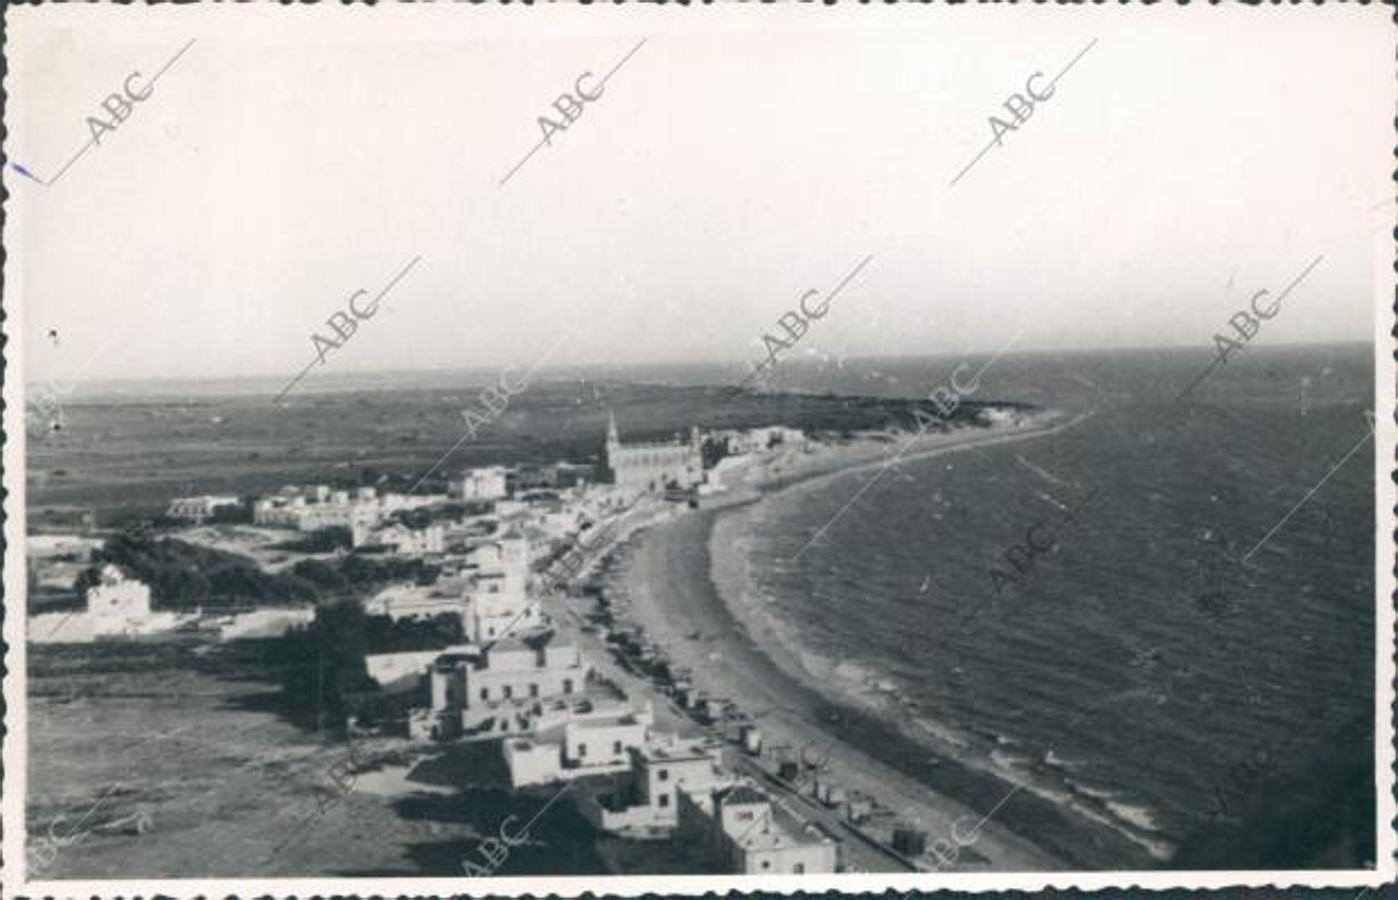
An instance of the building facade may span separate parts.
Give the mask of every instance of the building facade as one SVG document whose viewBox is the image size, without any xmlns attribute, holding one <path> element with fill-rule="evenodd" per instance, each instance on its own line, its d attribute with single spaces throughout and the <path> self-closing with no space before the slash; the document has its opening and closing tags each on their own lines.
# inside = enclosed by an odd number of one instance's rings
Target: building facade
<svg viewBox="0 0 1398 900">
<path fill-rule="evenodd" d="M 204 496 L 177 498 L 172 500 L 165 516 L 171 518 L 184 520 L 198 524 L 213 516 L 215 510 L 221 507 L 238 507 L 242 501 L 236 496 L 223 496 L 205 495 Z"/>
<path fill-rule="evenodd" d="M 623 444 L 620 439 L 614 415 L 610 415 L 605 447 L 605 462 L 612 484 L 630 490 L 653 491 L 662 490 L 673 483 L 684 489 L 696 486 L 703 481 L 702 455 L 698 427 L 692 428 L 688 442 L 675 441 Z"/>
<path fill-rule="evenodd" d="M 449 480 L 448 493 L 452 498 L 470 501 L 488 501 L 506 498 L 508 494 L 508 472 L 504 466 L 492 466 L 464 470 L 460 478 Z"/>
<path fill-rule="evenodd" d="M 530 602 L 527 592 L 529 557 L 529 542 L 512 530 L 499 539 L 487 542 L 473 549 L 468 559 L 465 620 L 464 625 L 467 640 L 481 644 L 536 629 L 542 624 L 542 614 L 538 605 Z"/>
<path fill-rule="evenodd" d="M 452 737 L 463 734 L 489 737 L 532 733 L 535 719 L 544 712 L 544 701 L 552 698 L 568 700 L 581 696 L 585 688 L 588 669 L 576 645 L 559 642 L 553 633 L 543 633 L 524 638 L 510 638 L 492 644 L 469 656 L 439 658 L 430 670 L 430 690 L 436 737 Z"/>
<path fill-rule="evenodd" d="M 151 592 L 149 586 L 139 580 L 127 578 L 117 566 L 108 563 L 100 570 L 98 583 L 88 588 L 86 592 L 87 611 L 94 635 L 116 635 L 143 631 L 151 617 Z"/>
<path fill-rule="evenodd" d="M 255 525 L 294 528 L 306 532 L 334 526 L 349 528 L 363 537 L 395 511 L 421 508 L 441 501 L 441 496 L 390 494 L 378 495 L 373 487 L 360 487 L 353 491 L 331 489 L 326 485 L 313 485 L 308 487 L 288 486 L 277 494 L 255 500 L 253 504 L 253 520 Z"/>
<path fill-rule="evenodd" d="M 631 767 L 629 752 L 643 745 L 654 718 L 649 708 L 637 712 L 627 704 L 606 704 L 585 700 L 572 702 L 554 702 L 533 718 L 534 736 L 507 739 L 501 747 L 514 787 L 572 779 L 584 776 L 625 772 Z"/>
<path fill-rule="evenodd" d="M 681 787 L 677 794 L 678 812 L 677 839 L 686 851 L 697 855 L 719 871 L 736 874 L 803 874 L 836 872 L 838 865 L 838 847 L 835 841 L 778 806 L 752 782 L 745 779 L 714 789 Z"/>
</svg>

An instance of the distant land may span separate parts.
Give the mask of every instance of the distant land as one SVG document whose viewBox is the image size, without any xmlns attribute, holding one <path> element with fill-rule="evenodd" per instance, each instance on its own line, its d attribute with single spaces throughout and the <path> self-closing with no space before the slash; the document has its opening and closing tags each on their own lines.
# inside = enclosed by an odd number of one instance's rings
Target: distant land
<svg viewBox="0 0 1398 900">
<path fill-rule="evenodd" d="M 96 508 L 100 525 L 116 524 L 106 513 L 132 518 L 157 512 L 175 495 L 211 493 L 247 494 L 272 490 L 288 482 L 320 482 L 343 485 L 369 483 L 386 474 L 414 479 L 426 473 L 467 433 L 461 410 L 478 405 L 476 385 L 459 380 L 443 386 L 289 395 L 281 407 L 267 393 L 250 394 L 71 398 L 64 403 L 64 430 L 29 439 L 27 483 L 32 527 L 45 525 L 46 508 Z M 915 407 L 937 414 L 927 401 L 828 394 L 762 393 L 725 386 L 682 387 L 597 380 L 540 381 L 513 398 L 501 415 L 450 454 L 420 488 L 420 492 L 443 491 L 448 475 L 468 466 L 492 464 L 590 463 L 598 459 L 609 410 L 615 410 L 623 436 L 630 440 L 664 439 L 698 425 L 709 430 L 777 424 L 835 435 L 860 431 L 913 430 Z M 1030 404 L 992 400 L 965 400 L 948 422 L 965 425 L 987 408 L 1034 409 Z"/>
</svg>

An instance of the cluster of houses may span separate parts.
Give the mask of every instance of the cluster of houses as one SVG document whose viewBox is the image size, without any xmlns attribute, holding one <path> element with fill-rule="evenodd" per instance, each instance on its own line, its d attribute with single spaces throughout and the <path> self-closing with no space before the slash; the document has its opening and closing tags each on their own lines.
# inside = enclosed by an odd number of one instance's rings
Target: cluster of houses
<svg viewBox="0 0 1398 900">
<path fill-rule="evenodd" d="M 108 564 L 101 569 L 95 582 L 85 590 L 83 609 L 69 612 L 50 612 L 30 617 L 28 623 L 31 639 L 41 642 L 85 642 L 103 638 L 149 634 L 172 629 L 181 624 L 183 617 L 175 612 L 152 612 L 150 587 L 139 580 L 127 578 L 117 566 Z"/>
<path fill-rule="evenodd" d="M 328 485 L 314 485 L 309 487 L 287 486 L 276 494 L 254 500 L 252 507 L 253 524 L 262 526 L 287 527 L 303 531 L 313 531 L 331 527 L 341 527 L 363 531 L 381 523 L 395 512 L 422 508 L 440 503 L 442 498 L 434 495 L 417 496 L 397 493 L 380 493 L 373 487 L 362 487 L 352 490 L 332 490 Z"/>
<path fill-rule="evenodd" d="M 420 700 L 407 714 L 407 733 L 418 740 L 496 741 L 514 787 L 576 780 L 580 811 L 600 829 L 638 839 L 671 839 L 702 868 L 743 873 L 831 872 L 837 868 L 837 842 L 748 779 L 724 768 L 720 738 L 685 739 L 657 730 L 650 705 L 638 706 L 596 671 L 575 642 L 563 635 L 530 593 L 549 581 L 531 583 L 531 573 L 610 528 L 635 505 L 637 495 L 694 500 L 705 481 L 699 430 L 671 442 L 622 443 L 613 417 L 606 435 L 604 485 L 590 485 L 591 467 L 563 464 L 526 470 L 492 466 L 468 469 L 449 480 L 447 496 L 382 493 L 372 487 L 333 489 L 326 485 L 291 486 L 251 502 L 252 526 L 312 532 L 337 526 L 349 530 L 354 547 L 371 546 L 431 561 L 441 572 L 431 586 L 400 582 L 366 600 L 366 612 L 398 619 L 430 619 L 445 613 L 461 617 L 463 644 L 441 649 L 369 655 L 368 674 L 386 687 L 409 687 Z M 151 612 L 149 588 L 109 566 L 87 596 L 86 630 L 97 635 L 128 634 L 178 626 L 177 614 Z M 800 431 L 778 428 L 715 433 L 733 456 L 805 439 Z M 168 517 L 195 524 L 219 519 L 218 510 L 243 504 L 236 496 L 179 497 L 169 505 Z M 470 502 L 471 510 L 433 511 L 454 501 Z M 414 510 L 429 511 L 427 516 L 395 515 Z"/>
<path fill-rule="evenodd" d="M 831 872 L 837 867 L 837 841 L 789 810 L 750 779 L 733 774 L 723 766 L 721 741 L 714 738 L 685 739 L 656 729 L 652 708 L 631 703 L 620 690 L 599 676 L 574 642 L 565 638 L 530 595 L 530 554 L 526 538 L 513 530 L 478 544 L 452 573 L 434 585 L 435 597 L 383 594 L 369 601 L 371 610 L 403 619 L 452 612 L 460 616 L 467 644 L 442 650 L 369 656 L 367 670 L 384 685 L 417 680 L 422 704 L 408 713 L 408 733 L 419 740 L 497 741 L 513 787 L 575 781 L 580 812 L 599 829 L 636 839 L 671 839 L 701 867 L 741 873 Z M 613 508 L 630 509 L 613 498 Z"/>
</svg>

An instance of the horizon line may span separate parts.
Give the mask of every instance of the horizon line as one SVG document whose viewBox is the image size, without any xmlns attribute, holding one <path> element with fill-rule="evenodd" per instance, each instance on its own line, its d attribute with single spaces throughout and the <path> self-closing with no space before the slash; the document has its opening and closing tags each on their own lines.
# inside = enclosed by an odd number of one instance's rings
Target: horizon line
<svg viewBox="0 0 1398 900">
<path fill-rule="evenodd" d="M 74 379 L 54 378 L 20 378 L 21 389 L 55 382 L 74 386 L 224 382 L 249 384 L 261 381 L 280 382 L 285 373 L 264 374 L 233 374 L 110 376 Z M 643 360 L 631 362 L 605 362 L 593 361 L 562 363 L 542 367 L 541 371 L 556 371 L 562 369 L 615 369 L 704 367 L 749 369 L 752 361 L 745 359 L 708 360 L 691 358 L 678 360 Z M 1024 357 L 1060 354 L 1075 355 L 1142 352 L 1180 352 L 1195 350 L 1205 354 L 1214 353 L 1213 348 L 1206 342 L 1186 344 L 1146 344 L 1105 347 L 1021 348 L 1005 353 L 1006 357 Z M 436 376 L 470 372 L 497 372 L 517 365 L 513 363 L 413 368 L 375 369 L 324 373 L 321 377 L 342 381 L 357 378 Z M 926 358 L 930 360 L 955 358 L 962 360 L 994 355 L 994 350 L 959 351 L 924 351 L 845 356 L 842 361 L 869 362 Z M 1360 339 L 1336 339 L 1319 341 L 1292 341 L 1249 347 L 1250 352 L 1307 348 L 1371 346 L 1377 351 L 1377 342 Z M 825 364 L 824 360 L 793 358 L 781 360 L 781 364 L 805 368 Z"/>
</svg>

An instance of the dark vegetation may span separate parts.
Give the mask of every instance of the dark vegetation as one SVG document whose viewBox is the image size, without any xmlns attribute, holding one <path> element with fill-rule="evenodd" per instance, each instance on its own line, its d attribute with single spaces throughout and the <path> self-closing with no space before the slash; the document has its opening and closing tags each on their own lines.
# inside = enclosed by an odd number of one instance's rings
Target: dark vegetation
<svg viewBox="0 0 1398 900">
<path fill-rule="evenodd" d="M 110 537 L 104 546 L 92 552 L 93 565 L 79 574 L 74 587 L 80 594 L 100 580 L 100 570 L 105 563 L 117 564 L 128 576 L 142 580 L 152 588 L 152 607 L 175 610 L 191 610 L 197 607 L 220 607 L 253 604 L 288 604 L 313 602 L 320 595 L 314 584 L 298 577 L 264 572 L 249 558 L 168 538 L 156 538 L 140 532 L 123 532 Z"/>
<path fill-rule="evenodd" d="M 703 468 L 707 470 L 716 466 L 728 454 L 726 441 L 706 436 L 701 443 L 701 458 Z"/>
<path fill-rule="evenodd" d="M 140 579 L 152 587 L 152 607 L 169 610 L 311 603 L 335 596 L 367 594 L 388 583 L 410 580 L 422 585 L 433 584 L 441 570 L 420 560 L 348 554 L 332 561 L 302 560 L 287 573 L 264 573 L 253 560 L 243 556 L 137 531 L 117 533 L 92 554 L 93 564 L 79 575 L 74 586 L 79 595 L 98 581 L 101 567 L 108 562 L 118 565 L 128 576 Z"/>
<path fill-rule="evenodd" d="M 343 526 L 332 526 L 316 530 L 274 545 L 276 549 L 308 554 L 333 552 L 338 549 L 351 549 L 353 541 L 351 530 Z"/>
<path fill-rule="evenodd" d="M 445 648 L 463 643 L 465 637 L 460 616 L 449 613 L 442 613 L 426 620 L 394 620 L 388 615 L 365 615 L 366 652 L 373 654 L 404 652 Z"/>
<path fill-rule="evenodd" d="M 389 515 L 388 520 L 416 530 L 424 529 L 435 522 L 448 521 L 459 521 L 464 518 L 486 514 L 493 510 L 493 504 L 488 502 L 453 502 L 427 508 L 398 510 Z"/>
<path fill-rule="evenodd" d="M 253 520 L 252 504 L 248 498 L 242 498 L 240 502 L 236 505 L 217 506 L 206 523 L 213 524 L 251 524 Z"/>
<path fill-rule="evenodd" d="M 311 625 L 291 630 L 281 641 L 276 653 L 282 660 L 297 661 L 283 669 L 282 688 L 288 711 L 295 717 L 314 722 L 320 727 L 343 733 L 348 715 L 355 715 L 366 725 L 404 716 L 415 697 L 401 693 L 387 694 L 368 675 L 364 657 L 369 654 L 438 649 L 461 643 L 464 637 L 460 617 L 444 613 L 425 621 L 393 620 L 388 616 L 367 615 L 359 602 L 345 601 L 321 606 Z"/>
<path fill-rule="evenodd" d="M 327 727 L 336 732 L 344 731 L 346 717 L 353 712 L 348 697 L 370 693 L 377 687 L 367 674 L 365 659 L 368 649 L 366 621 L 368 617 L 359 603 L 348 600 L 319 607 L 315 620 L 309 626 L 292 630 L 282 640 L 281 656 L 297 662 L 284 670 L 282 685 L 285 700 L 291 712 L 315 721 L 318 729 Z"/>
</svg>

